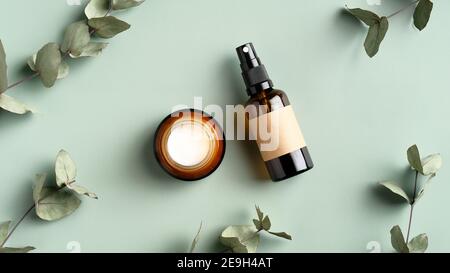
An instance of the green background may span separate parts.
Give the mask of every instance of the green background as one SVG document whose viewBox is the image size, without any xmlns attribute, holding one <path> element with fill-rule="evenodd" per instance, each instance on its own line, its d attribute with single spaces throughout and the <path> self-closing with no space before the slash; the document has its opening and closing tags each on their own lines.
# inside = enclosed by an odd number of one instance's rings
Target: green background
<svg viewBox="0 0 450 273">
<path fill-rule="evenodd" d="M 217 236 L 226 226 L 232 224 L 250 224 L 256 203 L 271 216 L 274 230 L 290 232 L 295 240 L 291 242 L 264 236 L 259 252 L 368 252 L 366 246 L 371 241 L 379 241 L 382 251 L 391 252 L 389 229 L 398 223 L 406 230 L 408 206 L 393 200 L 376 186 L 377 181 L 391 179 L 411 184 L 412 176 L 408 175 L 406 149 L 416 142 L 424 155 L 440 151 L 445 165 L 415 210 L 412 234 L 429 233 L 431 251 L 450 251 L 450 221 L 447 216 L 450 175 L 450 130 L 446 120 L 450 113 L 449 49 L 450 39 L 444 27 L 450 23 L 448 1 L 437 0 L 430 23 L 422 33 L 412 26 L 412 8 L 391 19 L 389 31 L 378 55 L 371 59 L 365 55 L 362 45 L 366 31 L 365 27 L 342 13 L 341 8 L 346 4 L 389 14 L 412 1 L 383 1 L 381 6 L 369 6 L 366 1 L 268 0 L 149 0 L 140 7 L 116 15 L 132 24 L 131 30 L 116 37 L 100 57 L 70 62 L 71 74 L 47 91 L 37 79 L 8 92 L 38 110 L 35 115 L 21 116 L 0 112 L 0 220 L 16 220 L 30 205 L 32 179 L 35 173 L 51 172 L 56 154 L 61 147 L 70 152 L 78 166 L 78 181 L 99 194 L 100 201 L 84 199 L 81 208 L 71 216 L 58 222 L 46 223 L 33 216 L 26 219 L 9 242 L 10 246 L 34 245 L 40 251 L 67 252 L 66 243 L 77 240 L 85 252 L 107 251 L 170 252 L 186 252 L 202 220 L 204 225 L 198 251 L 219 251 Z M 280 183 L 270 183 L 255 147 L 242 142 L 228 141 L 226 156 L 220 168 L 207 179 L 193 183 L 179 182 L 165 175 L 153 159 L 148 160 L 153 132 L 160 121 L 177 104 L 193 104 L 194 96 L 202 96 L 204 104 L 239 104 L 247 100 L 234 48 L 248 41 L 253 42 L 277 87 L 286 91 L 300 120 L 315 166 L 312 171 Z M 15 0 L 3 3 L 0 13 L 0 36 L 7 52 L 10 82 L 16 81 L 29 73 L 24 67 L 27 58 L 47 42 L 60 41 L 66 25 L 81 17 L 82 6 L 68 6 L 64 0 L 50 1 Z"/>
</svg>

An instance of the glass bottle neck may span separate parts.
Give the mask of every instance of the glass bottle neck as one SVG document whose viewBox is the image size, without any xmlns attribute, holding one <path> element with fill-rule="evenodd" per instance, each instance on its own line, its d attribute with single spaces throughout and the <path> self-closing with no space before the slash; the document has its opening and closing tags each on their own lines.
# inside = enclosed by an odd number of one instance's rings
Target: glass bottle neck
<svg viewBox="0 0 450 273">
<path fill-rule="evenodd" d="M 252 86 L 247 89 L 247 92 L 249 96 L 253 96 L 262 91 L 268 90 L 272 90 L 273 85 L 271 81 L 266 81 Z"/>
<path fill-rule="evenodd" d="M 261 98 L 265 97 L 271 92 L 274 90 L 272 87 L 268 86 L 269 87 L 262 89 L 264 88 L 259 89 L 254 91 L 256 92 L 250 93 L 249 92 L 250 98 Z"/>
</svg>

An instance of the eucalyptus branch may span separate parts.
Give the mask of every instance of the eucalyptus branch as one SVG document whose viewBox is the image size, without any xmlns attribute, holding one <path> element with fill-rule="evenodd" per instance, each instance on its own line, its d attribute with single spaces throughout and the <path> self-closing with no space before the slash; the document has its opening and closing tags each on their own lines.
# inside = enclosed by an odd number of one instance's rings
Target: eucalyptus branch
<svg viewBox="0 0 450 273">
<path fill-rule="evenodd" d="M 108 44 L 103 42 L 91 41 L 93 35 L 100 38 L 109 39 L 130 28 L 129 24 L 115 17 L 110 15 L 114 11 L 132 8 L 141 5 L 145 0 L 90 0 L 84 10 L 87 19 L 70 24 L 66 29 L 63 41 L 60 45 L 56 43 L 49 43 L 43 46 L 38 52 L 28 59 L 28 65 L 33 73 L 13 83 L 8 85 L 7 74 L 6 55 L 2 44 L 0 40 L 0 108 L 15 114 L 25 114 L 33 111 L 29 107 L 13 98 L 3 94 L 10 90 L 39 76 L 45 87 L 50 88 L 55 84 L 56 80 L 61 79 L 67 76 L 69 72 L 69 65 L 64 61 L 69 57 L 74 58 L 98 56 Z"/>
<path fill-rule="evenodd" d="M 424 193 L 425 187 L 436 174 L 442 165 L 442 157 L 438 154 L 433 154 L 423 158 L 420 157 L 419 151 L 416 145 L 414 145 L 408 148 L 407 155 L 410 167 L 414 170 L 415 174 L 414 183 L 414 188 L 412 198 L 407 194 L 405 190 L 396 183 L 391 181 L 381 182 L 380 184 L 393 193 L 403 198 L 410 205 L 409 218 L 406 239 L 404 237 L 401 228 L 397 225 L 392 228 L 390 232 L 391 234 L 391 242 L 394 249 L 401 253 L 419 252 L 420 253 L 425 252 L 428 247 L 428 236 L 424 233 L 415 237 L 410 240 L 410 233 L 412 224 L 414 208 L 417 203 Z M 428 177 L 422 189 L 418 192 L 418 181 L 419 175 Z"/>
<path fill-rule="evenodd" d="M 34 73 L 14 83 L 10 85 L 2 92 L 0 92 L 0 94 L 1 94 L 21 84 L 33 79 L 39 75 L 39 73 L 38 72 L 34 72 Z"/>
<path fill-rule="evenodd" d="M 3 247 L 8 240 L 12 235 L 17 228 L 31 211 L 35 208 L 35 204 L 33 204 L 19 220 L 13 227 L 6 237 L 5 238 L 0 245 L 0 248 Z"/>
<path fill-rule="evenodd" d="M 371 11 L 358 8 L 353 8 L 351 9 L 346 6 L 347 11 L 359 20 L 368 26 L 368 30 L 366 38 L 364 42 L 364 47 L 366 52 L 369 57 L 373 57 L 378 53 L 380 45 L 384 39 L 389 28 L 389 19 L 406 10 L 411 6 L 416 5 L 413 17 L 414 24 L 418 30 L 422 30 L 425 28 L 429 21 L 433 7 L 431 0 L 415 0 L 391 14 L 386 16 L 380 16 Z"/>
<path fill-rule="evenodd" d="M 0 245 L 0 248 L 3 247 L 8 240 L 12 235 L 17 228 L 29 214 L 32 210 L 36 208 L 36 204 L 33 204 L 25 213 L 17 222 L 13 227 L 11 230 Z M 49 204 L 47 203 L 42 203 L 43 199 L 44 200 L 51 195 L 47 195 L 40 199 L 39 202 L 42 204 Z M 64 186 L 60 188 L 57 190 L 59 191 L 65 188 L 65 186 Z"/>
<path fill-rule="evenodd" d="M 291 236 L 285 232 L 274 232 L 270 231 L 271 227 L 271 223 L 269 217 L 262 212 L 258 206 L 256 206 L 257 216 L 258 219 L 253 219 L 254 225 L 236 225 L 228 226 L 221 234 L 219 238 L 221 243 L 226 247 L 218 253 L 225 253 L 229 252 L 236 253 L 255 253 L 260 241 L 260 234 L 263 230 L 272 235 L 289 240 L 293 240 Z M 193 252 L 198 242 L 199 236 L 201 229 L 201 225 L 192 243 L 190 252 Z"/>
<path fill-rule="evenodd" d="M 21 84 L 31 80 L 38 76 L 39 76 L 39 72 L 35 72 L 30 75 L 8 86 L 4 91 L 0 92 L 0 94 L 1 94 Z M 110 15 L 112 10 L 112 2 L 110 2 L 109 8 L 107 12 L 103 17 L 106 17 Z M 62 59 L 64 60 L 70 55 L 70 51 L 66 51 L 68 52 L 65 52 Z M 89 32 L 90 36 L 92 36 L 95 34 L 96 30 L 97 29 L 91 29 Z"/>
<path fill-rule="evenodd" d="M 96 195 L 85 188 L 76 184 L 76 166 L 74 162 L 66 151 L 62 150 L 57 155 L 55 164 L 56 186 L 46 186 L 46 174 L 40 174 L 36 175 L 33 191 L 33 197 L 34 203 L 14 225 L 10 230 L 11 221 L 0 224 L 0 253 L 10 252 L 21 253 L 32 251 L 35 247 L 15 248 L 4 247 L 7 242 L 27 216 L 34 210 L 39 218 L 48 221 L 55 221 L 68 216 L 79 208 L 81 201 L 78 196 L 82 194 L 91 198 L 97 199 Z"/>
</svg>

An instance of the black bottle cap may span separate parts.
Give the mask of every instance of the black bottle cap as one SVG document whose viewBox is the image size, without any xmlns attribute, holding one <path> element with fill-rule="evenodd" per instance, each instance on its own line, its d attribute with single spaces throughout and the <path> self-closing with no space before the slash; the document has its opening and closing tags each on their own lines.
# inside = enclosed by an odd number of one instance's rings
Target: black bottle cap
<svg viewBox="0 0 450 273">
<path fill-rule="evenodd" d="M 241 65 L 242 75 L 247 88 L 248 95 L 253 95 L 262 90 L 270 89 L 273 87 L 273 83 L 269 77 L 264 65 L 261 62 L 256 52 L 252 43 L 248 43 L 241 46 L 236 49 Z"/>
</svg>

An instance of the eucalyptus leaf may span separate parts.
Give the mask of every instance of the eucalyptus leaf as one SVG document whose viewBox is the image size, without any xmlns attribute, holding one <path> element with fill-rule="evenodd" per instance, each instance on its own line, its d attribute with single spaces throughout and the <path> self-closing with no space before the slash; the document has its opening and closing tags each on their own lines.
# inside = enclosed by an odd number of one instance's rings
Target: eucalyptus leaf
<svg viewBox="0 0 450 273">
<path fill-rule="evenodd" d="M 234 253 L 248 253 L 248 251 L 247 246 L 242 243 L 241 243 L 239 239 L 234 237 L 232 238 L 222 238 L 221 236 L 220 241 L 221 243 L 228 248 L 227 251 L 229 250 L 230 251 Z"/>
<path fill-rule="evenodd" d="M 271 227 L 271 222 L 268 216 L 266 215 L 263 220 L 261 224 L 262 224 L 262 228 L 266 231 L 269 231 Z"/>
<path fill-rule="evenodd" d="M 27 106 L 24 104 L 9 96 L 5 94 L 0 94 L 0 108 L 9 112 L 16 114 L 20 114 L 20 115 L 32 112 L 32 109 Z"/>
<path fill-rule="evenodd" d="M 255 227 L 257 230 L 261 230 L 263 229 L 262 226 L 261 222 L 257 219 L 253 219 L 253 224 L 254 222 Z"/>
<path fill-rule="evenodd" d="M 60 54 L 59 46 L 55 43 L 48 43 L 37 53 L 35 69 L 40 74 L 41 80 L 45 87 L 52 87 L 57 79 L 60 65 L 62 61 L 61 52 Z"/>
<path fill-rule="evenodd" d="M 414 200 L 414 203 L 418 202 L 421 198 L 422 199 L 423 196 L 425 192 L 425 185 L 419 192 Z"/>
<path fill-rule="evenodd" d="M 36 71 L 36 62 L 37 54 L 38 53 L 34 54 L 27 59 L 27 63 L 29 67 L 32 71 Z"/>
<path fill-rule="evenodd" d="M 233 253 L 255 253 L 259 244 L 260 237 L 256 230 L 253 226 L 249 225 L 241 225 L 239 226 L 230 226 L 225 229 L 222 233 L 220 237 L 220 242 L 225 246 L 230 248 Z"/>
<path fill-rule="evenodd" d="M 113 10 L 117 10 L 126 9 L 138 6 L 144 2 L 146 0 L 112 0 L 112 8 Z"/>
<path fill-rule="evenodd" d="M 109 16 L 105 16 L 107 17 L 89 19 L 88 23 L 90 27 L 92 27 L 95 31 L 96 35 L 103 38 L 111 38 L 120 33 L 129 29 L 130 25 L 127 23 L 116 18 L 117 17 Z"/>
<path fill-rule="evenodd" d="M 192 242 L 191 247 L 189 252 L 192 253 L 193 253 L 198 243 L 202 227 L 202 223 L 201 221 L 200 226 L 195 237 Z"/>
<path fill-rule="evenodd" d="M 389 23 L 387 17 L 381 17 L 380 22 L 374 24 L 369 27 L 368 33 L 365 40 L 364 45 L 366 52 L 369 57 L 372 57 L 376 55 L 382 42 L 383 41 L 389 27 Z"/>
<path fill-rule="evenodd" d="M 78 55 L 73 55 L 71 54 L 69 55 L 73 58 L 86 57 L 95 57 L 101 54 L 104 48 L 105 49 L 108 45 L 108 43 L 96 42 L 90 42 L 80 51 L 82 52 Z"/>
<path fill-rule="evenodd" d="M 57 156 L 55 166 L 56 182 L 59 188 L 65 185 L 69 185 L 69 184 L 74 182 L 76 178 L 77 173 L 77 169 L 75 163 L 70 156 L 68 152 L 64 150 L 60 150 Z"/>
<path fill-rule="evenodd" d="M 263 221 L 264 213 L 260 210 L 259 206 L 255 206 L 257 213 L 258 219 L 261 223 Z"/>
<path fill-rule="evenodd" d="M 411 254 L 412 253 L 423 253 L 427 250 L 428 246 L 428 238 L 426 234 L 420 234 L 411 240 L 408 244 L 408 248 Z"/>
<path fill-rule="evenodd" d="M 8 86 L 7 71 L 6 56 L 2 42 L 0 41 L 0 94 L 6 90 Z"/>
<path fill-rule="evenodd" d="M 414 12 L 413 18 L 414 20 L 414 24 L 420 31 L 424 29 L 428 23 L 430 18 L 433 7 L 433 3 L 429 0 L 420 0 Z"/>
<path fill-rule="evenodd" d="M 58 187 L 66 186 L 70 190 L 78 194 L 86 196 L 95 199 L 99 199 L 95 193 L 91 192 L 86 188 L 75 183 L 77 172 L 76 164 L 75 163 L 68 152 L 64 150 L 60 150 L 57 156 L 55 164 L 55 168 L 56 182 Z"/>
<path fill-rule="evenodd" d="M 255 205 L 256 210 L 258 219 L 253 219 L 253 222 L 255 226 L 258 231 L 263 230 L 263 226 L 264 214 L 260 209 L 259 206 Z"/>
<path fill-rule="evenodd" d="M 359 8 L 356 8 L 352 9 L 347 9 L 350 13 L 358 19 L 365 23 L 366 25 L 371 26 L 372 26 L 380 22 L 381 18 L 376 14 L 370 11 L 361 9 Z"/>
<path fill-rule="evenodd" d="M 42 191 L 44 187 L 45 181 L 46 183 L 47 174 L 36 174 L 34 181 L 33 190 L 33 199 L 35 204 L 37 204 L 40 200 Z"/>
<path fill-rule="evenodd" d="M 243 243 L 244 246 L 242 247 L 237 247 L 232 250 L 234 254 L 235 253 L 256 253 L 260 240 L 260 235 L 257 233 L 256 233 L 251 237 L 246 239 Z"/>
<path fill-rule="evenodd" d="M 62 79 L 68 76 L 69 74 L 70 68 L 68 64 L 66 62 L 62 61 L 59 67 L 58 71 L 57 80 Z"/>
<path fill-rule="evenodd" d="M 0 244 L 1 246 L 8 235 L 9 229 L 11 222 L 12 221 L 8 221 L 0 224 Z"/>
<path fill-rule="evenodd" d="M 79 208 L 81 201 L 74 192 L 68 191 L 64 191 L 55 187 L 44 187 L 41 192 L 40 199 L 36 204 L 36 212 L 39 218 L 48 221 L 53 221 L 61 219 L 71 214 Z"/>
<path fill-rule="evenodd" d="M 107 15 L 111 5 L 110 0 L 90 0 L 86 7 L 85 8 L 85 14 L 88 19 L 106 16 Z"/>
<path fill-rule="evenodd" d="M 397 225 L 392 228 L 390 232 L 391 234 L 391 243 L 394 249 L 400 253 L 409 253 L 409 249 L 406 243 L 402 232 L 400 227 Z"/>
<path fill-rule="evenodd" d="M 399 186 L 393 182 L 389 181 L 384 181 L 386 182 L 380 182 L 380 186 L 381 185 L 388 189 L 392 192 L 399 196 L 400 196 L 404 199 L 409 203 L 411 203 L 411 200 L 405 191 Z"/>
<path fill-rule="evenodd" d="M 61 46 L 61 51 L 65 53 L 70 53 L 71 55 L 78 56 L 82 53 L 83 48 L 89 43 L 90 39 L 89 27 L 85 21 L 80 21 L 71 24 L 68 26 L 65 33 L 63 42 Z"/>
<path fill-rule="evenodd" d="M 418 202 L 423 196 L 425 192 L 425 190 L 430 183 L 432 179 L 437 175 L 435 174 L 431 174 L 433 175 L 430 175 L 426 181 L 417 195 L 414 201 L 414 203 Z"/>
<path fill-rule="evenodd" d="M 432 154 L 421 160 L 422 170 L 423 175 L 427 176 L 430 175 L 436 174 L 438 171 L 442 166 L 442 158 L 440 154 Z"/>
<path fill-rule="evenodd" d="M 292 236 L 285 232 L 270 232 L 269 230 L 269 233 L 275 236 L 289 240 L 292 240 Z"/>
<path fill-rule="evenodd" d="M 423 173 L 422 161 L 421 160 L 419 151 L 417 145 L 412 145 L 414 146 L 409 147 L 407 151 L 407 157 L 411 168 L 421 173 Z"/>
<path fill-rule="evenodd" d="M 82 186 L 80 186 L 74 183 L 71 183 L 67 185 L 67 188 L 73 191 L 78 194 L 87 196 L 87 197 L 95 199 L 98 199 L 98 197 L 95 193 L 91 192 L 86 188 Z"/>
<path fill-rule="evenodd" d="M 13 253 L 18 254 L 23 253 L 27 253 L 31 251 L 35 250 L 35 248 L 30 246 L 26 246 L 28 247 L 20 248 L 2 247 L 0 247 L 0 254 L 4 254 L 8 253 L 13 254 Z"/>
<path fill-rule="evenodd" d="M 58 72 L 57 79 L 62 79 L 68 76 L 70 70 L 69 66 L 66 62 L 62 61 L 58 69 Z M 36 62 L 37 54 L 34 54 L 28 58 L 27 63 L 29 67 L 32 71 L 37 71 L 36 68 Z"/>
</svg>

